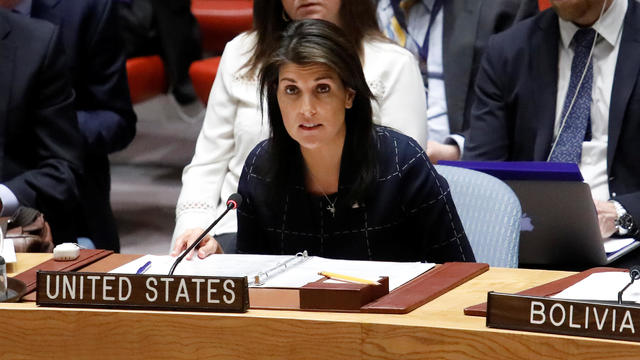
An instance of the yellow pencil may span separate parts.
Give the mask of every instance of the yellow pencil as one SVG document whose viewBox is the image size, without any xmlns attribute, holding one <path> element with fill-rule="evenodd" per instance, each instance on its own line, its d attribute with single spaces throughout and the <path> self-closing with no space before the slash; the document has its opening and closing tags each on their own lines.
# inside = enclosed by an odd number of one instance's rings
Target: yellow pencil
<svg viewBox="0 0 640 360">
<path fill-rule="evenodd" d="M 330 272 L 323 271 L 318 273 L 318 274 L 326 277 L 332 279 L 346 281 L 355 283 L 364 284 L 379 285 L 379 283 L 374 281 L 359 278 L 351 276 L 334 273 Z"/>
</svg>

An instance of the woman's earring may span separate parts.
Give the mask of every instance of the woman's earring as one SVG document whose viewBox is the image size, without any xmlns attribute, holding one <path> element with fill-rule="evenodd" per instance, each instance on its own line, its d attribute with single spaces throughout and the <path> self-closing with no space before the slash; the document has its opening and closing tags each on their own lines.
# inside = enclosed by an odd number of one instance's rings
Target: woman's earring
<svg viewBox="0 0 640 360">
<path fill-rule="evenodd" d="M 282 19 L 286 22 L 290 22 L 291 20 L 284 9 L 282 11 Z"/>
</svg>

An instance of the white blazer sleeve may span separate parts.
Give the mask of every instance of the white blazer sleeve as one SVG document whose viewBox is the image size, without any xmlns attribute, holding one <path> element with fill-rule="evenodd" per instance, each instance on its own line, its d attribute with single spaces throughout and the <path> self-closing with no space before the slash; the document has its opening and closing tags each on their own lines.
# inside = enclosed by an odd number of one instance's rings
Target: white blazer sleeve
<svg viewBox="0 0 640 360">
<path fill-rule="evenodd" d="M 196 227 L 206 228 L 215 216 L 215 211 L 220 201 L 220 195 L 223 181 L 228 170 L 229 162 L 234 153 L 235 144 L 234 137 L 234 126 L 237 109 L 237 101 L 233 98 L 229 88 L 233 73 L 237 67 L 233 65 L 239 61 L 236 52 L 227 45 L 220 61 L 216 77 L 211 90 L 203 125 L 198 137 L 194 155 L 190 164 L 185 167 L 182 177 L 182 187 L 176 209 L 176 225 L 172 239 L 172 248 L 176 238 L 182 234 L 185 230 Z"/>
<path fill-rule="evenodd" d="M 408 51 L 396 45 L 390 44 L 381 45 L 377 44 L 373 48 L 387 48 L 385 52 L 375 51 L 366 53 L 366 61 L 371 63 L 365 65 L 366 70 L 373 66 L 372 72 L 380 72 L 380 83 L 376 84 L 374 79 L 373 87 L 383 87 L 379 89 L 372 89 L 374 93 L 379 93 L 378 100 L 378 114 L 374 114 L 374 121 L 379 124 L 393 128 L 415 139 L 425 149 L 428 138 L 427 106 L 424 87 L 417 61 Z"/>
</svg>

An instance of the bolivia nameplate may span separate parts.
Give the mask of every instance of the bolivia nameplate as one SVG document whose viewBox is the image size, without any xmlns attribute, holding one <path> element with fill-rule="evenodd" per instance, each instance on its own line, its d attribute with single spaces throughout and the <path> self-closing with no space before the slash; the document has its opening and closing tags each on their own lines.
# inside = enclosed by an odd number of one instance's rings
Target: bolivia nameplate
<svg viewBox="0 0 640 360">
<path fill-rule="evenodd" d="M 640 307 L 594 302 L 555 299 L 551 298 L 527 296 L 489 292 L 488 296 L 486 324 L 488 327 L 549 333 L 640 342 Z"/>
<path fill-rule="evenodd" d="M 36 302 L 38 306 L 86 307 L 99 308 L 152 309 L 233 312 L 246 312 L 249 306 L 247 277 L 172 276 L 162 275 L 130 275 L 126 274 L 37 271 L 37 291 Z"/>
</svg>

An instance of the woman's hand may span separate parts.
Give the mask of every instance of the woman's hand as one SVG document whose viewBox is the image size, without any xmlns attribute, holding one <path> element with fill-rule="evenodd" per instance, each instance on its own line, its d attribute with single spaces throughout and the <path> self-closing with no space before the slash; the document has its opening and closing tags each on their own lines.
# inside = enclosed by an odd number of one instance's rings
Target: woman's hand
<svg viewBox="0 0 640 360">
<path fill-rule="evenodd" d="M 199 258 L 203 259 L 211 254 L 218 253 L 222 254 L 224 251 L 217 241 L 211 236 L 207 234 L 200 243 L 198 247 L 187 254 L 185 258 L 190 261 L 193 256 L 194 250 L 197 250 Z M 176 239 L 173 250 L 171 252 L 170 256 L 178 256 L 183 251 L 193 244 L 199 236 L 205 230 L 201 228 L 193 228 L 186 231 Z"/>
</svg>

